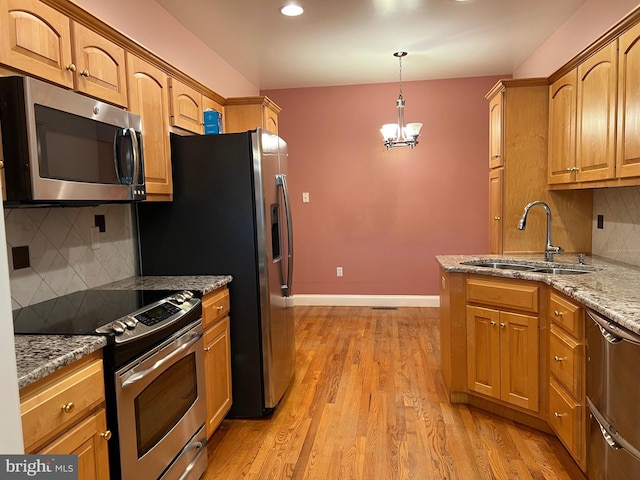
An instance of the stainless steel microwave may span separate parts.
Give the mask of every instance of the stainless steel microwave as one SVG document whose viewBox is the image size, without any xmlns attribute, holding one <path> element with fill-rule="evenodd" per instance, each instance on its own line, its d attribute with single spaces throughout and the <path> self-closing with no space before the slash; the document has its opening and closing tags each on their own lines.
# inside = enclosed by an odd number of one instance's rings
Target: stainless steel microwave
<svg viewBox="0 0 640 480">
<path fill-rule="evenodd" d="M 3 150 L 7 206 L 29 204 L 93 204 L 142 200 L 146 198 L 140 117 L 117 107 L 29 77 L 13 76 L 0 78 L 0 128 Z"/>
</svg>

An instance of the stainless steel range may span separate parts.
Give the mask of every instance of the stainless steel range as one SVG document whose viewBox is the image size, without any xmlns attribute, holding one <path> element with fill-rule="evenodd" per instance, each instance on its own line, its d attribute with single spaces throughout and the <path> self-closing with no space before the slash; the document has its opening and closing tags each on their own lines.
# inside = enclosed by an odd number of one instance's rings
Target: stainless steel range
<svg viewBox="0 0 640 480">
<path fill-rule="evenodd" d="M 108 343 L 104 350 L 106 403 L 108 425 L 113 434 L 109 444 L 111 478 L 132 479 L 198 479 L 207 467 L 205 424 L 206 412 L 204 373 L 204 352 L 201 301 L 188 291 L 128 290 L 86 290 L 13 311 L 15 334 L 85 334 L 105 335 Z"/>
</svg>

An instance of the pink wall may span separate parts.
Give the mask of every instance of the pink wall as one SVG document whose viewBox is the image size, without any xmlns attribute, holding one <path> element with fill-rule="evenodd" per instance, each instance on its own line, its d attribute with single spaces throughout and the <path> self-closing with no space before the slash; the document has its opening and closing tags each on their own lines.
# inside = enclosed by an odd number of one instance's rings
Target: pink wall
<svg viewBox="0 0 640 480">
<path fill-rule="evenodd" d="M 262 91 L 282 107 L 279 130 L 289 145 L 289 178 L 292 192 L 296 257 L 294 275 L 294 294 L 434 295 L 438 293 L 436 254 L 486 253 L 488 249 L 487 217 L 488 213 L 488 106 L 484 96 L 501 76 L 410 82 L 404 84 L 407 122 L 418 121 L 424 123 L 419 145 L 413 150 L 404 148 L 385 151 L 378 131 L 382 124 L 396 121 L 395 101 L 398 95 L 398 83 L 313 88 Z M 302 203 L 302 192 L 310 192 L 310 203 Z M 344 267 L 344 277 L 336 278 L 336 266 Z"/>
</svg>

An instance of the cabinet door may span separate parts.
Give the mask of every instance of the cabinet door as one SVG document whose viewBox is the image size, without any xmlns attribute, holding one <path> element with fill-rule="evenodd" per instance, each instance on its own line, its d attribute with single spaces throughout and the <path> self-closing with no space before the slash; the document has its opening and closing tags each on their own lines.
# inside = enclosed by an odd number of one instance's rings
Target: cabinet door
<svg viewBox="0 0 640 480">
<path fill-rule="evenodd" d="M 108 441 L 111 435 L 106 426 L 106 419 L 105 410 L 101 409 L 88 417 L 65 433 L 38 453 L 39 454 L 74 454 L 78 456 L 78 478 L 84 480 L 109 480 Z"/>
<path fill-rule="evenodd" d="M 98 34 L 81 25 L 74 22 L 72 26 L 75 64 L 77 68 L 76 77 L 76 89 L 82 92 L 110 103 L 125 107 L 127 106 L 126 74 L 124 49 L 115 44 Z"/>
<path fill-rule="evenodd" d="M 490 253 L 495 254 L 501 254 L 503 251 L 503 237 L 502 233 L 503 221 L 503 199 L 504 181 L 503 183 L 504 167 L 490 170 L 489 177 L 489 211 L 490 215 L 489 222 L 490 237 L 489 242 Z"/>
<path fill-rule="evenodd" d="M 207 409 L 207 420 L 206 427 L 207 439 L 211 436 L 229 410 L 232 404 L 231 381 L 230 348 L 230 317 L 226 317 L 217 324 L 205 331 L 204 339 L 205 349 L 205 366 Z"/>
<path fill-rule="evenodd" d="M 640 43 L 640 25 L 636 25 L 622 35 L 619 39 L 618 94 L 617 152 L 616 177 L 627 177 L 640 176 Z"/>
<path fill-rule="evenodd" d="M 535 411 L 539 410 L 539 348 L 538 317 L 514 313 L 500 312 L 500 330 L 501 372 L 501 399 L 515 405 Z"/>
<path fill-rule="evenodd" d="M 492 98 L 489 103 L 489 149 L 489 162 L 490 168 L 496 168 L 504 165 L 503 154 L 503 92 L 501 91 Z"/>
<path fill-rule="evenodd" d="M 11 67 L 48 80 L 69 88 L 73 88 L 73 74 L 70 70 L 72 62 L 71 48 L 70 21 L 66 16 L 50 7 L 35 0 L 0 0 L 0 62 Z"/>
<path fill-rule="evenodd" d="M 617 74 L 617 39 L 599 51 L 578 66 L 577 114 L 576 145 L 576 182 L 609 179 L 615 177 L 615 130 Z"/>
<path fill-rule="evenodd" d="M 171 125 L 194 133 L 203 134 L 203 116 L 202 95 L 190 87 L 175 79 L 169 77 L 169 83 L 171 91 Z"/>
<path fill-rule="evenodd" d="M 164 72 L 145 61 L 133 55 L 127 54 L 127 66 L 129 78 L 128 86 L 130 110 L 141 116 L 144 127 L 142 139 L 143 143 L 145 174 L 147 194 L 149 199 L 169 199 L 172 194 L 171 157 L 169 129 L 169 91 L 167 82 L 168 78 Z"/>
<path fill-rule="evenodd" d="M 549 115 L 548 177 L 548 184 L 567 183 L 575 181 L 576 151 L 576 114 L 577 92 L 577 70 L 572 70 L 550 86 Z"/>
<path fill-rule="evenodd" d="M 500 314 L 497 310 L 471 306 L 467 306 L 467 367 L 468 389 L 500 399 L 500 363 L 499 340 L 499 330 L 498 326 Z"/>
</svg>

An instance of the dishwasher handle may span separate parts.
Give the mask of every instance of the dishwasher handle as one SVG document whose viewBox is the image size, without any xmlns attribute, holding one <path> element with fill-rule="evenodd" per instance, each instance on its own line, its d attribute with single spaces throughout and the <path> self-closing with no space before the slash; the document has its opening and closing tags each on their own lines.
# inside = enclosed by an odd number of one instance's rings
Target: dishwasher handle
<svg viewBox="0 0 640 480">
<path fill-rule="evenodd" d="M 589 317 L 596 325 L 599 329 L 602 335 L 609 343 L 614 344 L 618 343 L 622 341 L 626 341 L 640 346 L 640 335 L 635 334 L 621 327 L 592 310 L 588 309 L 585 311 Z"/>
</svg>

